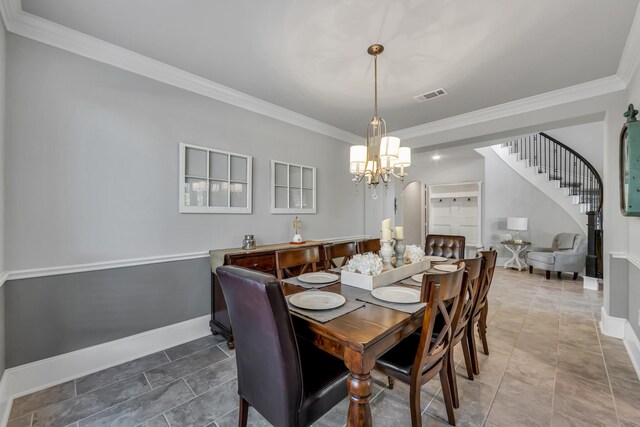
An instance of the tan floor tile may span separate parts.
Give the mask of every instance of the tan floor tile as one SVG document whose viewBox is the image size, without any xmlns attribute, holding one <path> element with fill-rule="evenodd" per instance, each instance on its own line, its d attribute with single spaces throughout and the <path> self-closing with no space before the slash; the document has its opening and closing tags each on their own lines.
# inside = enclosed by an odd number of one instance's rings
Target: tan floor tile
<svg viewBox="0 0 640 427">
<path fill-rule="evenodd" d="M 593 425 L 611 425 L 616 418 L 613 400 L 609 386 L 584 379 L 577 376 L 558 371 L 556 375 L 556 382 L 554 394 L 554 411 L 586 423 L 596 423 Z"/>
<path fill-rule="evenodd" d="M 603 384 L 608 384 L 608 380 L 603 359 L 601 354 L 569 346 L 563 344 L 559 344 L 558 349 L 558 360 L 557 365 L 558 369 L 567 373 L 574 374 L 586 379 L 599 382 Z"/>
<path fill-rule="evenodd" d="M 458 386 L 460 402 L 460 408 L 455 409 L 456 426 L 469 427 L 483 426 L 482 425 L 489 411 L 492 402 L 496 393 L 496 388 L 486 384 L 476 381 L 458 381 Z M 447 421 L 446 409 L 440 392 L 427 408 L 424 414 L 437 418 L 442 421 Z"/>
<path fill-rule="evenodd" d="M 497 387 L 500 383 L 505 371 L 510 355 L 496 351 L 490 351 L 489 357 L 480 351 L 478 355 L 479 362 L 480 374 L 475 376 L 474 378 L 476 382 L 480 382 Z M 457 372 L 461 375 L 466 376 L 466 369 L 463 364 L 462 364 L 457 367 Z"/>
<path fill-rule="evenodd" d="M 608 348 L 602 348 L 603 352 L 607 371 L 611 377 L 615 377 L 640 382 L 640 380 L 632 364 L 629 356 L 626 350 L 612 350 Z"/>
<path fill-rule="evenodd" d="M 640 421 L 640 383 L 633 381 L 628 381 L 623 379 L 612 377 L 611 379 L 611 383 L 617 410 L 618 416 L 624 419 Z"/>
<path fill-rule="evenodd" d="M 552 394 L 549 393 L 548 399 L 544 399 L 544 403 L 540 403 L 540 396 L 533 393 L 527 396 L 523 395 L 517 396 L 506 394 L 498 391 L 484 426 L 507 427 L 519 426 L 536 427 L 547 427 L 550 423 L 552 412 Z"/>
</svg>

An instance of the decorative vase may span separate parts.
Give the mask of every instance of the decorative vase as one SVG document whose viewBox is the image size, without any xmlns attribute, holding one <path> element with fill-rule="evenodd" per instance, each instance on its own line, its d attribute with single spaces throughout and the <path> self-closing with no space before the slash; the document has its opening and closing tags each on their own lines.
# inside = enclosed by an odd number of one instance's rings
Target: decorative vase
<svg viewBox="0 0 640 427">
<path fill-rule="evenodd" d="M 400 239 L 396 238 L 395 240 L 396 242 L 394 247 L 396 258 L 396 268 L 404 265 L 404 255 L 406 247 L 404 243 L 404 239 Z"/>
<path fill-rule="evenodd" d="M 383 260 L 383 269 L 389 269 L 393 268 L 391 263 L 391 259 L 394 254 L 394 250 L 393 247 L 396 241 L 392 240 L 380 240 L 381 248 L 379 253 Z"/>
<path fill-rule="evenodd" d="M 254 240 L 254 235 L 245 235 L 244 239 L 243 240 L 242 249 L 245 250 L 250 250 L 255 249 L 256 245 L 255 238 Z"/>
</svg>

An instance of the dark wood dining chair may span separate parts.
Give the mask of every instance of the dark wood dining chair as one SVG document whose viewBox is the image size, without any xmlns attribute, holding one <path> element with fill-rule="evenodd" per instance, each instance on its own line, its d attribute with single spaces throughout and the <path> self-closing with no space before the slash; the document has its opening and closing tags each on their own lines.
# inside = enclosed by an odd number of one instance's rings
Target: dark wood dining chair
<svg viewBox="0 0 640 427">
<path fill-rule="evenodd" d="M 440 256 L 452 259 L 463 259 L 465 256 L 465 236 L 430 234 L 426 236 L 425 251 L 425 255 Z"/>
<path fill-rule="evenodd" d="M 277 278 L 282 279 L 299 275 L 304 273 L 310 270 L 314 272 L 317 271 L 317 266 L 320 261 L 319 249 L 317 245 L 309 247 L 281 250 L 275 252 Z"/>
<path fill-rule="evenodd" d="M 459 398 L 455 371 L 454 354 L 454 349 L 457 344 L 461 342 L 468 378 L 474 380 L 473 365 L 472 358 L 467 335 L 469 330 L 468 324 L 473 314 L 473 310 L 482 280 L 482 275 L 484 263 L 484 258 L 480 255 L 474 258 L 458 261 L 458 265 L 464 264 L 466 271 L 466 278 L 463 282 L 461 287 L 460 302 L 461 308 L 457 321 L 452 328 L 452 340 L 449 352 L 449 365 L 448 363 L 450 386 L 452 391 L 453 407 L 459 408 Z"/>
<path fill-rule="evenodd" d="M 353 256 L 358 253 L 357 245 L 355 241 L 351 242 L 347 242 L 337 243 L 325 246 L 325 269 L 336 268 L 340 268 L 346 265 Z M 339 267 L 336 263 L 336 259 L 342 258 L 342 259 Z"/>
<path fill-rule="evenodd" d="M 359 241 L 357 243 L 358 254 L 363 254 L 368 252 L 372 252 L 378 254 L 381 248 L 380 239 L 369 239 L 365 240 Z"/>
<path fill-rule="evenodd" d="M 466 278 L 465 265 L 461 264 L 456 272 L 437 274 L 424 274 L 421 297 L 426 304 L 422 327 L 420 334 L 411 334 L 377 360 L 375 368 L 389 377 L 389 388 L 393 387 L 394 377 L 410 385 L 410 407 L 412 427 L 421 427 L 421 413 L 420 400 L 421 386 L 439 374 L 449 423 L 455 426 L 455 420 L 449 375 L 449 360 L 448 355 L 451 343 L 452 333 L 460 314 L 461 305 L 459 304 L 462 285 Z M 443 320 L 436 330 L 436 320 L 439 316 Z"/>
<path fill-rule="evenodd" d="M 488 294 L 491 286 L 497 260 L 497 252 L 494 248 L 492 250 L 479 252 L 482 256 L 484 260 L 483 271 L 481 274 L 482 280 L 473 310 L 473 314 L 469 321 L 467 334 L 472 360 L 473 371 L 476 376 L 480 373 L 474 331 L 475 325 L 477 325 L 478 333 L 483 345 L 483 350 L 486 355 L 489 355 L 489 351 L 486 333 L 487 328 L 488 306 Z"/>
<path fill-rule="evenodd" d="M 239 427 L 247 426 L 249 406 L 253 407 L 271 424 L 277 426 L 308 426 L 348 396 L 346 381 L 349 372 L 342 361 L 296 337 L 287 303 L 280 283 L 274 276 L 235 266 L 218 267 L 216 273 L 226 301 L 236 344 L 235 353 L 237 369 L 239 404 Z"/>
</svg>

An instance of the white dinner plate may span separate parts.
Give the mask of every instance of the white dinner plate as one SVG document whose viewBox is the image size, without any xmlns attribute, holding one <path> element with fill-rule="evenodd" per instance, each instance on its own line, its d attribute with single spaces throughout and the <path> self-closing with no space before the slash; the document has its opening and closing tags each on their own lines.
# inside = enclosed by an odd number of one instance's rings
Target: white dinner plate
<svg viewBox="0 0 640 427">
<path fill-rule="evenodd" d="M 316 284 L 322 284 L 331 283 L 336 281 L 340 279 L 338 275 L 330 273 L 322 272 L 314 272 L 310 273 L 306 273 L 296 277 L 300 280 L 305 283 Z"/>
<path fill-rule="evenodd" d="M 457 265 L 449 264 L 446 264 L 442 265 L 437 265 L 433 266 L 434 269 L 447 272 L 453 272 L 458 270 L 458 266 Z"/>
<path fill-rule="evenodd" d="M 295 294 L 289 298 L 289 302 L 296 307 L 309 310 L 327 310 L 342 306 L 347 301 L 342 295 L 330 292 L 313 290 Z"/>
<path fill-rule="evenodd" d="M 423 279 L 424 273 L 419 273 L 421 274 L 418 274 L 411 276 L 411 279 L 417 282 L 422 283 Z"/>
<path fill-rule="evenodd" d="M 423 259 L 426 260 L 434 262 L 440 262 L 447 261 L 447 259 L 446 257 L 436 256 L 424 256 Z"/>
<path fill-rule="evenodd" d="M 398 303 L 415 303 L 420 302 L 420 290 L 408 288 L 409 287 L 390 286 L 377 288 L 372 291 L 372 295 L 376 298 L 387 302 Z"/>
</svg>

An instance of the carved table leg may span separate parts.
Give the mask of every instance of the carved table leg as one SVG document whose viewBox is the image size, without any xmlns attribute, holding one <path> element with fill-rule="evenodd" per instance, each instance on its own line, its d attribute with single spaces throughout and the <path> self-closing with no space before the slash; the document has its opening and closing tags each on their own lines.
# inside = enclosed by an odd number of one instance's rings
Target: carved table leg
<svg viewBox="0 0 640 427">
<path fill-rule="evenodd" d="M 350 398 L 347 425 L 349 427 L 372 426 L 372 419 L 369 401 L 371 396 L 372 384 L 370 373 L 362 374 L 355 374 L 351 372 L 347 380 L 347 384 Z"/>
<path fill-rule="evenodd" d="M 347 386 L 349 394 L 349 408 L 347 422 L 347 427 L 372 427 L 372 419 L 370 407 L 370 401 L 373 383 L 370 373 L 375 363 L 375 359 L 372 360 L 364 354 L 350 348 L 346 348 L 344 357 L 345 363 L 350 372 L 347 378 Z"/>
</svg>

